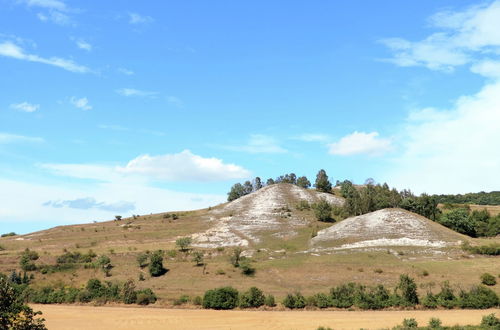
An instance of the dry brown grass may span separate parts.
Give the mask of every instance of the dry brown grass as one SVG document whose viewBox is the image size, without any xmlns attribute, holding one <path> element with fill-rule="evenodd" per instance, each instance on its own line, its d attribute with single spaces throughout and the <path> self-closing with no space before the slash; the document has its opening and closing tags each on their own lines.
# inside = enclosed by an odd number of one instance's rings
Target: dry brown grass
<svg viewBox="0 0 500 330">
<path fill-rule="evenodd" d="M 49 329 L 54 330 L 63 330 L 72 329 L 77 330 L 90 329 L 97 330 L 101 329 L 106 330 L 118 329 L 122 330 L 189 329 L 215 329 L 219 330 L 230 329 L 234 330 L 253 329 L 316 329 L 320 326 L 330 327 L 336 329 L 372 329 L 389 328 L 402 323 L 403 318 L 415 318 L 420 325 L 426 325 L 430 317 L 439 317 L 445 325 L 456 325 L 479 324 L 483 316 L 492 313 L 499 313 L 500 309 L 484 310 L 395 311 L 300 311 L 223 311 L 201 310 L 156 309 L 117 307 L 98 307 L 47 305 L 33 305 L 33 309 L 43 311 L 43 316 Z"/>
</svg>

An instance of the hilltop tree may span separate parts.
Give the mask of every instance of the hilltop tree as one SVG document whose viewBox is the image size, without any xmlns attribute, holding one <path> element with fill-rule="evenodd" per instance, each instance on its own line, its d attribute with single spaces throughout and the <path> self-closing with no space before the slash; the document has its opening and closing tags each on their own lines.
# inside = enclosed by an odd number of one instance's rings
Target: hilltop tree
<svg viewBox="0 0 500 330">
<path fill-rule="evenodd" d="M 242 184 L 238 183 L 237 183 L 232 186 L 230 191 L 228 194 L 228 200 L 229 202 L 237 199 L 245 195 L 245 189 Z"/>
<path fill-rule="evenodd" d="M 331 182 L 328 179 L 328 175 L 327 175 L 325 170 L 321 169 L 318 173 L 316 177 L 315 185 L 314 185 L 318 191 L 325 192 L 331 192 L 332 186 Z"/>
<path fill-rule="evenodd" d="M 271 178 L 269 178 L 268 180 L 267 178 L 266 184 L 267 186 L 275 184 L 275 180 Z"/>
<path fill-rule="evenodd" d="M 307 178 L 306 176 L 302 176 L 298 178 L 296 183 L 297 185 L 298 186 L 307 189 L 311 187 L 311 183 Z"/>
<path fill-rule="evenodd" d="M 248 181 L 245 181 L 243 186 L 244 190 L 244 195 L 246 195 L 252 193 L 254 188 L 252 183 L 251 182 L 247 180 Z"/>
<path fill-rule="evenodd" d="M 256 191 L 262 188 L 263 187 L 260 177 L 256 177 L 254 180 L 253 188 L 255 192 Z"/>
</svg>

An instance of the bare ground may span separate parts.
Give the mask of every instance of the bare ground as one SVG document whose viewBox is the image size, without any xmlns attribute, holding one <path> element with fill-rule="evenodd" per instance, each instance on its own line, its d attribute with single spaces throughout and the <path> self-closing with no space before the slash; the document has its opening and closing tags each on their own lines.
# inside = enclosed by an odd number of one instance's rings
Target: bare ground
<svg viewBox="0 0 500 330">
<path fill-rule="evenodd" d="M 439 317 L 445 325 L 454 325 L 479 324 L 483 316 L 492 313 L 500 314 L 500 309 L 480 310 L 399 311 L 250 311 L 226 311 L 171 309 L 124 307 L 101 307 L 54 305 L 33 305 L 33 309 L 42 311 L 48 328 L 52 330 L 66 330 L 70 329 L 79 330 L 88 329 L 97 330 L 102 329 L 109 330 L 118 329 L 122 330 L 189 329 L 215 329 L 219 330 L 230 329 L 234 330 L 253 329 L 316 329 L 320 326 L 330 327 L 334 329 L 372 329 L 389 328 L 401 323 L 404 318 L 415 318 L 420 325 L 426 325 L 430 317 Z"/>
</svg>

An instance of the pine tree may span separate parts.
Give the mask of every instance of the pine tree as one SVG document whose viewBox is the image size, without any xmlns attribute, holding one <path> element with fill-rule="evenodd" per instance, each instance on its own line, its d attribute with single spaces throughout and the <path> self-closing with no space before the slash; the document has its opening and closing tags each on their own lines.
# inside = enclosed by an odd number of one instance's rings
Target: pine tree
<svg viewBox="0 0 500 330">
<path fill-rule="evenodd" d="M 328 175 L 327 175 L 325 170 L 321 169 L 318 173 L 316 177 L 315 186 L 318 191 L 327 192 L 331 192 L 332 186 L 331 182 L 328 179 Z"/>
</svg>

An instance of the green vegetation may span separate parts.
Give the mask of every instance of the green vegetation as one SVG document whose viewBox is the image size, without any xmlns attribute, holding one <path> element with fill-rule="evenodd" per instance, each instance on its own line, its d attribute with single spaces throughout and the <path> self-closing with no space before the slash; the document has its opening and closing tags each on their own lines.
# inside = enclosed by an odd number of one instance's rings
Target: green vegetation
<svg viewBox="0 0 500 330">
<path fill-rule="evenodd" d="M 192 241 L 191 237 L 183 237 L 178 239 L 177 239 L 175 243 L 178 248 L 182 251 L 184 252 L 188 250 L 189 246 L 192 242 Z"/>
<path fill-rule="evenodd" d="M 265 301 L 265 297 L 262 291 L 259 289 L 255 287 L 251 287 L 247 292 L 243 293 L 240 297 L 239 306 L 242 308 L 260 307 L 260 306 L 264 305 Z"/>
<path fill-rule="evenodd" d="M 314 186 L 318 191 L 330 193 L 332 189 L 332 185 L 330 181 L 328 179 L 328 175 L 327 175 L 325 170 L 321 169 L 317 174 L 316 179 Z"/>
<path fill-rule="evenodd" d="M 18 235 L 14 232 L 11 232 L 2 234 L 1 235 L 0 237 L 7 237 L 14 236 Z"/>
<path fill-rule="evenodd" d="M 332 205 L 325 200 L 326 199 L 321 199 L 319 202 L 314 204 L 313 207 L 316 218 L 318 221 L 327 222 L 333 222 L 334 220 L 332 217 L 332 213 L 333 209 Z"/>
<path fill-rule="evenodd" d="M 23 329 L 36 330 L 46 330 L 43 318 L 35 318 L 36 316 L 41 314 L 41 312 L 35 312 L 29 307 L 23 303 L 23 300 L 18 289 L 9 281 L 5 275 L 0 274 L 0 329 L 25 330 Z"/>
<path fill-rule="evenodd" d="M 492 275 L 488 273 L 484 273 L 480 276 L 481 282 L 481 283 L 489 286 L 493 286 L 497 284 L 495 276 Z"/>
<path fill-rule="evenodd" d="M 471 325 L 461 326 L 457 325 L 449 327 L 450 326 L 442 326 L 441 320 L 438 318 L 431 318 L 428 323 L 428 327 L 418 327 L 417 321 L 413 318 L 403 320 L 402 324 L 392 328 L 395 330 L 413 329 L 430 330 L 434 329 L 447 330 L 492 330 L 500 328 L 500 321 L 494 314 L 490 314 L 483 317 L 480 325 Z"/>
<path fill-rule="evenodd" d="M 168 270 L 164 268 L 163 261 L 163 253 L 160 249 L 151 254 L 150 259 L 149 268 L 149 272 L 151 276 L 156 277 L 164 275 L 167 271 Z"/>
<path fill-rule="evenodd" d="M 199 251 L 194 251 L 193 254 L 193 262 L 195 262 L 196 266 L 200 266 L 204 265 L 204 256 L 203 252 Z"/>
<path fill-rule="evenodd" d="M 468 242 L 464 242 L 462 245 L 462 249 L 468 252 L 476 254 L 493 255 L 500 255 L 500 244 L 496 243 L 493 243 L 489 245 L 471 246 Z"/>
<path fill-rule="evenodd" d="M 437 201 L 438 203 L 447 204 L 445 203 L 454 204 L 467 204 L 490 205 L 500 205 L 500 191 L 494 191 L 490 192 L 485 192 L 473 193 L 450 195 L 432 195 Z"/>
<path fill-rule="evenodd" d="M 239 294 L 237 290 L 231 287 L 224 287 L 220 288 L 209 290 L 205 293 L 203 300 L 203 307 L 209 309 L 234 309 L 238 304 L 238 296 Z"/>
<path fill-rule="evenodd" d="M 34 262 L 32 261 L 38 260 L 39 256 L 37 252 L 36 251 L 32 251 L 27 248 L 26 248 L 24 252 L 22 254 L 20 260 L 20 266 L 23 271 L 33 271 L 37 268 Z"/>
</svg>

